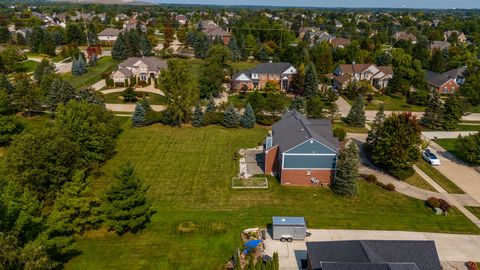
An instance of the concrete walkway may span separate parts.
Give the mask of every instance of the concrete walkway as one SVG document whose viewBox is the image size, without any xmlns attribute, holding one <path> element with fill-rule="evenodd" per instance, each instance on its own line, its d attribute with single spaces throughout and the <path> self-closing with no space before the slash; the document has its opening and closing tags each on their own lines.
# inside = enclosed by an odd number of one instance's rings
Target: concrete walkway
<svg viewBox="0 0 480 270">
<path fill-rule="evenodd" d="M 91 84 L 91 88 L 95 90 L 96 91 L 98 91 L 102 89 L 106 86 L 106 84 L 105 80 L 101 80 L 96 83 L 92 85 Z"/>
<path fill-rule="evenodd" d="M 280 269 L 287 270 L 300 269 L 302 259 L 306 259 L 306 242 L 325 241 L 358 240 L 430 240 L 435 242 L 440 261 L 443 262 L 459 262 L 458 265 L 468 261 L 480 261 L 480 236 L 476 235 L 447 234 L 418 232 L 396 231 L 353 230 L 338 230 L 316 229 L 307 230 L 313 234 L 309 237 L 307 237 L 305 241 L 281 242 L 277 240 L 272 240 L 269 234 L 265 242 L 265 253 L 272 256 L 274 252 L 278 252 L 280 265 Z"/>
<path fill-rule="evenodd" d="M 111 104 L 107 103 L 106 105 L 105 103 L 106 108 L 114 112 L 129 112 L 133 113 L 135 110 L 135 108 L 136 104 Z M 162 105 L 151 105 L 152 110 L 157 111 L 162 111 L 166 108 Z"/>
<path fill-rule="evenodd" d="M 426 132 L 422 132 L 422 135 L 427 138 L 431 140 L 437 138 L 437 139 L 452 138 L 458 138 L 459 135 L 464 136 L 466 136 L 472 134 L 477 133 L 477 131 L 424 131 Z"/>
</svg>

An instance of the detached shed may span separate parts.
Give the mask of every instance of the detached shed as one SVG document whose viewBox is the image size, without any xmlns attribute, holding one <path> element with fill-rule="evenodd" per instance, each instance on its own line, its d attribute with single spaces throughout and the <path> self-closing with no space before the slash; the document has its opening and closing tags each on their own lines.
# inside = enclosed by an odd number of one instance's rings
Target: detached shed
<svg viewBox="0 0 480 270">
<path fill-rule="evenodd" d="M 287 241 L 298 240 L 302 240 L 306 237 L 307 233 L 307 229 L 304 217 L 289 217 L 273 216 L 272 219 L 273 239 L 276 240 Z"/>
</svg>

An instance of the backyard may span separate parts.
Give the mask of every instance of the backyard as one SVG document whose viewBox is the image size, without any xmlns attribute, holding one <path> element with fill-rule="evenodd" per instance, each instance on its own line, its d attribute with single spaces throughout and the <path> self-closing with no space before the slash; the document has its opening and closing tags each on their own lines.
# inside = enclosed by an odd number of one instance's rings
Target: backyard
<svg viewBox="0 0 480 270">
<path fill-rule="evenodd" d="M 80 76 L 75 76 L 71 74 L 71 72 L 66 73 L 62 75 L 63 79 L 69 81 L 75 88 L 79 89 L 83 88 L 88 87 L 101 80 L 102 80 L 102 74 L 113 71 L 117 67 L 118 61 L 113 60 L 111 56 L 106 56 L 99 59 L 97 65 L 88 67 L 88 72 Z"/>
<path fill-rule="evenodd" d="M 230 188 L 232 179 L 238 172 L 238 164 L 234 154 L 238 149 L 257 146 L 267 134 L 267 129 L 259 127 L 251 129 L 227 129 L 215 126 L 204 128 L 153 126 L 142 128 L 132 128 L 126 121 L 117 143 L 117 155 L 101 168 L 102 175 L 92 179 L 94 192 L 98 197 L 104 188 L 110 184 L 115 170 L 129 160 L 133 162 L 139 175 L 144 178 L 149 188 L 148 195 L 156 212 L 147 228 L 136 235 L 128 234 L 121 237 L 102 230 L 89 232 L 78 239 L 77 247 L 82 253 L 67 264 L 66 269 L 222 269 L 227 259 L 234 253 L 241 242 L 239 232 L 247 227 L 264 226 L 271 222 L 271 215 L 296 215 L 305 216 L 310 228 L 364 229 L 404 230 L 479 234 L 480 230 L 458 211 L 452 211 L 447 217 L 434 215 L 421 201 L 409 198 L 394 192 L 388 192 L 374 185 L 363 181 L 359 181 L 359 196 L 355 198 L 336 197 L 328 188 L 290 187 L 280 186 L 275 179 L 269 178 L 269 189 L 259 190 L 234 190 Z"/>
</svg>

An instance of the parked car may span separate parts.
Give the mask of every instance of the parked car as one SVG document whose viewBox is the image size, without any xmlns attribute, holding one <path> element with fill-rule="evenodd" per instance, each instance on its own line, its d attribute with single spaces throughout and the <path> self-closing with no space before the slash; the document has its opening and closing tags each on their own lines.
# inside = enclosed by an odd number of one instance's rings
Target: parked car
<svg viewBox="0 0 480 270">
<path fill-rule="evenodd" d="M 423 159 L 429 163 L 430 164 L 434 166 L 438 166 L 442 163 L 440 163 L 440 159 L 433 153 L 428 149 L 425 149 L 422 154 Z"/>
</svg>

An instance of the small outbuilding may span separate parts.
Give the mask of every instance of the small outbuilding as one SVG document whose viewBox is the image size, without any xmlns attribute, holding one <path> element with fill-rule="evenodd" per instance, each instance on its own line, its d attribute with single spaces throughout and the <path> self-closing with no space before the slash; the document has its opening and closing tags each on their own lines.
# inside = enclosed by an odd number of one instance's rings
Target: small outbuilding
<svg viewBox="0 0 480 270">
<path fill-rule="evenodd" d="M 302 217 L 291 217 L 274 216 L 272 219 L 272 230 L 273 228 L 272 238 L 275 240 L 281 240 L 282 242 L 286 241 L 290 242 L 293 240 L 303 240 L 307 235 L 307 229 L 305 219 Z"/>
</svg>

